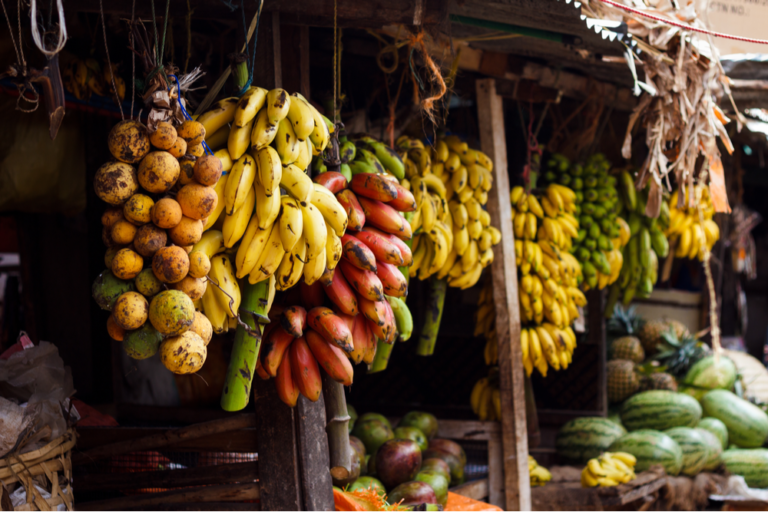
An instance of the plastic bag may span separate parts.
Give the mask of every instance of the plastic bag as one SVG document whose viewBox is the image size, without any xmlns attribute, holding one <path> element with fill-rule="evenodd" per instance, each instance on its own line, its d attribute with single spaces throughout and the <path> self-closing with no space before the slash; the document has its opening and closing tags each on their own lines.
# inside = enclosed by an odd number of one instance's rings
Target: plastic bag
<svg viewBox="0 0 768 512">
<path fill-rule="evenodd" d="M 86 203 L 86 188 L 84 143 L 77 117 L 70 113 L 66 115 L 55 140 L 50 140 L 48 118 L 42 106 L 32 113 L 24 113 L 16 110 L 16 98 L 2 94 L 0 98 L 0 118 L 4 120 L 0 125 L 0 211 L 21 211 L 26 212 L 75 214 L 84 210 Z"/>
</svg>

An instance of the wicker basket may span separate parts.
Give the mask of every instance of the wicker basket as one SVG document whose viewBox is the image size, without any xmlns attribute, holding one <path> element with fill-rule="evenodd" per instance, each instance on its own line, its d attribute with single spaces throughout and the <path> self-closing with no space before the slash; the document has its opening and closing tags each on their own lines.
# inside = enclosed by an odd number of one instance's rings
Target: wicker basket
<svg viewBox="0 0 768 512">
<path fill-rule="evenodd" d="M 47 511 L 56 510 L 59 505 L 64 504 L 67 510 L 74 510 L 73 492 L 70 484 L 72 471 L 70 453 L 76 442 L 76 435 L 74 429 L 69 429 L 66 434 L 56 439 L 39 449 L 20 455 L 10 454 L 0 460 L 0 479 L 7 489 L 17 482 L 21 483 L 25 489 L 28 503 L 14 510 L 35 511 Z M 51 497 L 47 499 L 43 498 L 34 483 L 49 490 Z M 62 489 L 60 482 L 62 475 L 67 487 Z"/>
</svg>

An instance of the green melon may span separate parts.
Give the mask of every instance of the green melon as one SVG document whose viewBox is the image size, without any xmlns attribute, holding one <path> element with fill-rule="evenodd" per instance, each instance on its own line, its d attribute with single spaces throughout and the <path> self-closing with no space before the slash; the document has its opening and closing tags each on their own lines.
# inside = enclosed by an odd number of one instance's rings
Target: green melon
<svg viewBox="0 0 768 512">
<path fill-rule="evenodd" d="M 680 473 L 683 463 L 683 451 L 676 441 L 669 436 L 656 430 L 645 429 L 628 433 L 617 440 L 609 447 L 609 452 L 625 452 L 634 455 L 638 461 L 635 467 L 636 472 L 644 471 L 654 464 L 659 464 L 663 466 L 667 474 L 676 476 Z"/>
<path fill-rule="evenodd" d="M 715 389 L 721 389 L 730 390 L 733 388 L 737 374 L 737 370 L 733 362 L 730 358 L 723 356 L 719 356 L 718 361 L 714 355 L 710 355 L 696 362 L 689 370 L 685 376 L 680 386 L 680 391 L 687 393 L 699 400 L 700 400 L 707 391 Z"/>
<path fill-rule="evenodd" d="M 708 447 L 708 452 L 704 466 L 702 471 L 715 471 L 721 464 L 721 457 L 723 450 L 720 439 L 715 434 L 708 430 L 696 426 L 696 429 L 702 436 Z"/>
<path fill-rule="evenodd" d="M 598 417 L 581 417 L 567 422 L 559 431 L 556 440 L 556 447 L 558 454 L 565 458 L 584 463 L 590 459 L 598 456 L 607 450 L 612 443 L 626 433 L 625 429 L 620 425 L 606 418 Z"/>
<path fill-rule="evenodd" d="M 768 434 L 768 415 L 756 406 L 727 390 L 714 390 L 706 393 L 701 401 L 705 416 L 717 418 L 724 423 L 728 430 L 729 442 L 743 448 L 754 448 L 762 446 Z"/>
<path fill-rule="evenodd" d="M 717 437 L 721 444 L 721 449 L 724 450 L 729 446 L 728 430 L 725 424 L 717 418 L 711 417 L 705 417 L 700 420 L 696 427 L 709 431 Z"/>
<path fill-rule="evenodd" d="M 748 486 L 754 488 L 764 488 L 768 487 L 768 449 L 736 449 L 724 451 L 722 455 L 722 460 L 728 472 L 735 475 L 743 476 Z"/>
<path fill-rule="evenodd" d="M 701 472 L 707 461 L 710 450 L 708 445 L 701 433 L 694 429 L 689 427 L 676 427 L 663 432 L 676 441 L 682 450 L 683 456 L 683 465 L 680 473 L 689 476 L 694 476 Z"/>
<path fill-rule="evenodd" d="M 696 399 L 688 395 L 665 390 L 651 390 L 636 394 L 624 402 L 621 414 L 621 422 L 628 431 L 644 429 L 665 430 L 680 426 L 694 427 L 702 416 L 702 408 Z"/>
</svg>

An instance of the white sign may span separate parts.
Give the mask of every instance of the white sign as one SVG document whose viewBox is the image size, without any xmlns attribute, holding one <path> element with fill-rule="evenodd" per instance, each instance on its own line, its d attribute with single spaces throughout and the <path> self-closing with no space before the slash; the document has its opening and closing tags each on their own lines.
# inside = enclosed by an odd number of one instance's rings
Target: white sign
<svg viewBox="0 0 768 512">
<path fill-rule="evenodd" d="M 768 40 L 768 0 L 709 0 L 709 21 L 712 30 L 727 34 L 756 39 Z M 716 37 L 714 41 L 721 55 L 752 53 L 768 53 L 768 46 Z"/>
</svg>

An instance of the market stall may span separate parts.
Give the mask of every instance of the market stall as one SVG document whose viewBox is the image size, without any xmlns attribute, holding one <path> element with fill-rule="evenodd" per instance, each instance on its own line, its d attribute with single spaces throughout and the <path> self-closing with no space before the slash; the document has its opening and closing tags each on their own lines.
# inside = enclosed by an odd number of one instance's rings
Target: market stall
<svg viewBox="0 0 768 512">
<path fill-rule="evenodd" d="M 40 464 L 2 488 L 3 509 L 34 510 L 63 504 L 67 509 L 382 510 L 395 506 L 522 510 L 692 508 L 706 507 L 709 495 L 753 500 L 763 486 L 768 420 L 761 397 L 766 368 L 723 338 L 723 299 L 736 277 L 723 268 L 728 246 L 745 274 L 754 277 L 755 241 L 748 232 L 760 221 L 745 208 L 737 157 L 767 145 L 736 132 L 746 120 L 736 105 L 747 84 L 729 82 L 698 10 L 671 2 L 658 10 L 609 1 L 525 3 L 394 1 L 384 7 L 364 2 L 176 2 L 103 5 L 89 0 L 72 0 L 65 5 L 8 6 L 8 72 L 0 82 L 9 113 L 9 149 L 0 171 L 13 190 L 0 198 L 11 252 L 19 263 L 6 269 L 1 346 L 11 365 L 27 364 L 42 340 L 51 340 L 68 370 L 61 369 L 63 428 L 53 440 L 39 421 L 16 424 L 19 440 L 3 444 L 0 472 L 21 456 Z M 0 381 L 0 396 L 17 414 L 35 395 L 6 392 Z M 31 438 L 58 443 L 45 460 L 31 459 Z"/>
</svg>

